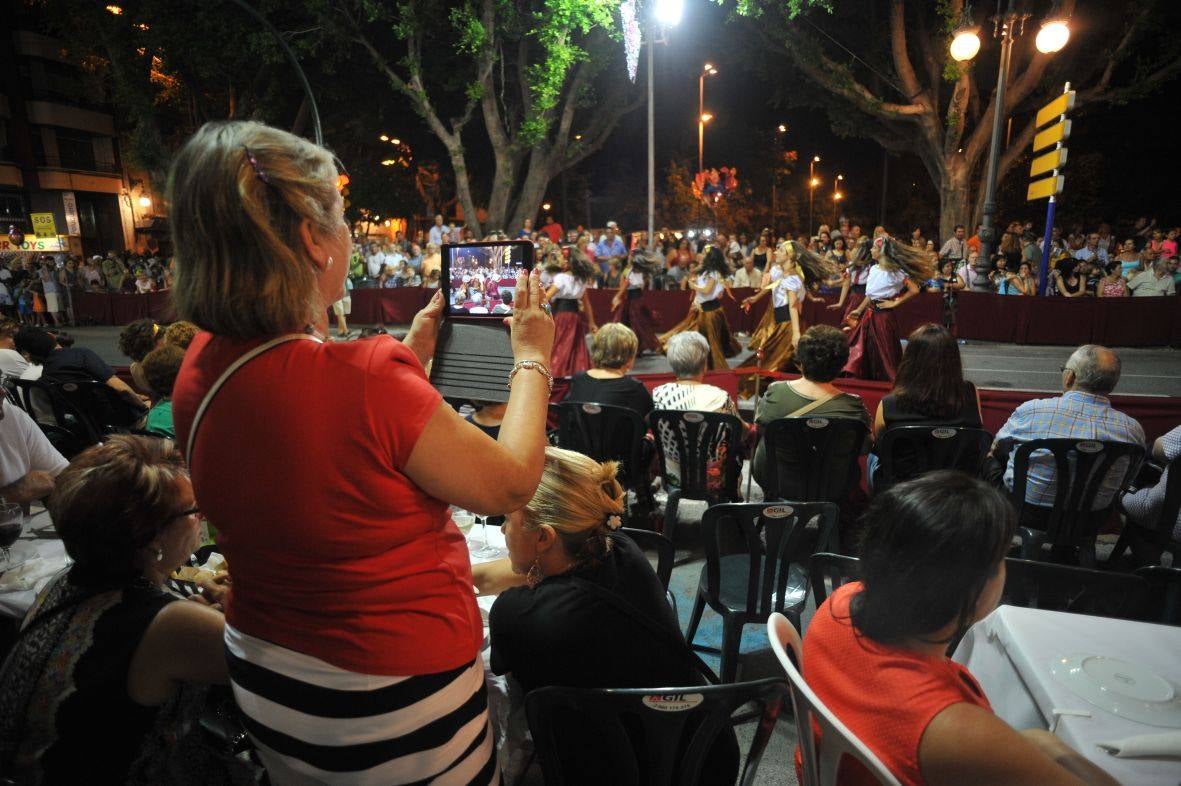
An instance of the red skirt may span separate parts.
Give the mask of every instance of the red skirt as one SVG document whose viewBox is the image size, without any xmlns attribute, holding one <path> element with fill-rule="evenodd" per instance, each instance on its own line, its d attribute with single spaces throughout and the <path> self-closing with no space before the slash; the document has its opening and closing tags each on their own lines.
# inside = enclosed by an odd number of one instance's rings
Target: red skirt
<svg viewBox="0 0 1181 786">
<path fill-rule="evenodd" d="M 852 312 L 860 303 L 864 299 L 864 295 L 856 292 L 850 291 L 845 309 L 841 321 L 841 326 L 846 325 Z"/>
<path fill-rule="evenodd" d="M 578 311 L 559 311 L 553 315 L 555 327 L 555 334 L 551 357 L 550 372 L 555 377 L 568 377 L 591 367 L 589 354 L 586 343 L 587 327 L 583 314 Z"/>
<path fill-rule="evenodd" d="M 844 368 L 844 373 L 855 378 L 893 382 L 902 353 L 901 340 L 893 310 L 878 310 L 871 307 L 864 312 L 859 322 L 849 335 L 850 356 Z"/>
<path fill-rule="evenodd" d="M 635 296 L 625 293 L 623 301 L 612 313 L 612 321 L 619 322 L 631 328 L 636 335 L 639 343 L 638 354 L 648 351 L 659 353 L 663 351 L 657 334 L 654 316 L 643 295 Z"/>
</svg>

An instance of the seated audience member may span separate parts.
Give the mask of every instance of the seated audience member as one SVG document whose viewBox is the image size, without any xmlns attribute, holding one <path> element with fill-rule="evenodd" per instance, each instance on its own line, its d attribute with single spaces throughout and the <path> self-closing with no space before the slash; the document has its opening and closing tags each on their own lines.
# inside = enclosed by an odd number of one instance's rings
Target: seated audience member
<svg viewBox="0 0 1181 786">
<path fill-rule="evenodd" d="M 20 783 L 72 784 L 99 781 L 115 783 L 169 783 L 163 767 L 175 741 L 176 714 L 184 702 L 172 701 L 184 683 L 227 683 L 223 614 L 199 602 L 182 601 L 165 591 L 164 582 L 171 571 L 185 563 L 200 541 L 201 518 L 181 455 L 171 441 L 118 434 L 82 453 L 61 474 L 48 504 L 53 522 L 75 564 L 52 580 L 25 619 L 24 629 L 0 673 L 0 740 L 0 770 Z M 217 585 L 207 585 L 207 593 L 221 592 Z"/>
<path fill-rule="evenodd" d="M 1045 729 L 1015 730 L 999 718 L 969 670 L 946 657 L 947 647 L 997 606 L 1005 582 L 1005 556 L 1017 526 L 1013 509 L 998 491 L 961 473 L 941 471 L 894 486 L 874 499 L 865 515 L 861 559 L 862 580 L 839 587 L 815 613 L 803 641 L 803 674 L 809 686 L 854 735 L 863 742 L 904 785 L 959 786 L 969 773 L 971 783 L 1037 786 L 1052 784 L 1116 784 L 1112 779 Z M 841 783 L 876 783 L 859 763 L 845 759 Z"/>
<path fill-rule="evenodd" d="M 961 357 L 957 342 L 946 329 L 936 324 L 928 323 L 917 328 L 909 335 L 891 392 L 882 399 L 876 411 L 873 428 L 875 440 L 879 440 L 890 429 L 896 426 L 949 426 L 982 427 L 982 415 L 978 393 L 973 384 L 963 378 Z M 895 450 L 895 471 L 901 478 L 915 475 L 914 456 L 906 453 L 904 444 Z M 872 483 L 878 460 L 874 453 L 869 458 L 870 479 Z"/>
<path fill-rule="evenodd" d="M 1144 445 L 1146 440 L 1144 430 L 1136 420 L 1112 408 L 1108 397 L 1119 381 L 1121 366 L 1119 356 L 1110 349 L 1096 345 L 1083 345 L 1074 352 L 1062 370 L 1063 396 L 1027 401 L 1017 408 L 998 432 L 985 467 L 985 477 L 1011 490 L 1013 486 L 1013 460 L 1016 446 L 1037 439 L 1058 438 L 1123 442 Z M 1052 456 L 1043 452 L 1030 456 L 1025 502 L 1038 507 L 1052 507 L 1055 498 L 1054 465 Z M 1126 462 L 1121 461 L 1113 465 L 1095 500 L 1095 509 L 1105 506 L 1117 491 Z"/>
<path fill-rule="evenodd" d="M 33 501 L 47 497 L 54 487 L 54 478 L 69 464 L 50 442 L 32 418 L 22 409 L 0 395 L 0 500 L 25 505 Z"/>
<path fill-rule="evenodd" d="M 503 289 L 499 292 L 501 300 L 497 305 L 492 308 L 491 313 L 496 314 L 511 314 L 512 310 L 513 294 L 511 290 Z"/>
<path fill-rule="evenodd" d="M 15 347 L 15 336 L 21 327 L 15 322 L 4 318 L 0 323 L 0 377 L 20 378 L 27 368 L 29 364 Z"/>
<path fill-rule="evenodd" d="M 644 554 L 628 536 L 615 532 L 624 512 L 624 494 L 616 479 L 616 463 L 599 463 L 579 453 L 548 446 L 541 482 L 530 503 L 509 514 L 504 530 L 510 556 L 505 560 L 473 567 L 474 581 L 483 593 L 501 591 L 490 612 L 491 668 L 495 674 L 511 674 L 525 692 L 552 685 L 586 688 L 624 688 L 695 685 L 702 682 L 690 659 L 675 615 L 666 599 L 664 589 Z M 579 774 L 574 783 L 613 783 L 616 773 L 602 771 L 605 757 L 585 743 L 591 730 L 575 734 L 583 726 L 573 717 L 558 736 L 565 771 Z M 701 783 L 734 783 L 737 763 L 737 744 L 732 732 L 723 733 L 707 760 Z"/>
<path fill-rule="evenodd" d="M 200 330 L 198 326 L 191 322 L 183 321 L 179 321 L 171 324 L 164 330 L 164 336 L 163 343 L 177 346 L 183 349 L 187 349 L 193 339 Z"/>
<path fill-rule="evenodd" d="M 150 390 L 142 372 L 142 361 L 147 354 L 164 342 L 165 338 L 158 324 L 150 319 L 139 319 L 122 328 L 119 339 L 119 351 L 131 360 L 130 371 L 135 387 L 146 394 Z"/>
<path fill-rule="evenodd" d="M 605 404 L 630 408 L 645 417 L 653 408 L 652 396 L 639 380 L 626 375 L 634 364 L 638 348 L 638 336 L 628 327 L 620 323 L 609 323 L 601 327 L 592 339 L 591 355 L 592 369 L 574 374 L 565 401 Z"/>
<path fill-rule="evenodd" d="M 1134 558 L 1139 565 L 1160 564 L 1161 554 L 1159 550 L 1145 542 L 1142 536 L 1155 529 L 1164 504 L 1169 471 L 1168 465 L 1181 455 L 1181 425 L 1156 439 L 1152 449 L 1152 457 L 1166 468 L 1155 485 L 1142 488 L 1123 497 L 1121 503 L 1126 519 L 1126 524 L 1133 527 L 1131 544 Z M 1172 532 L 1172 540 L 1181 543 L 1181 513 L 1180 511 Z M 1112 555 L 1117 558 L 1123 555 Z"/>
<path fill-rule="evenodd" d="M 738 415 L 736 404 L 725 390 L 703 382 L 710 351 L 708 342 L 703 335 L 695 331 L 686 331 L 673 336 L 669 343 L 666 356 L 677 381 L 657 386 L 652 392 L 654 409 L 717 412 Z"/>
<path fill-rule="evenodd" d="M 837 328 L 824 325 L 816 325 L 809 328 L 800 339 L 795 358 L 802 372 L 802 379 L 774 382 L 769 386 L 757 406 L 756 424 L 763 426 L 780 418 L 796 416 L 803 409 L 809 417 L 849 418 L 861 420 L 867 427 L 871 424 L 868 413 L 859 395 L 839 391 L 832 383 L 841 373 L 848 358 L 848 343 L 845 334 Z M 775 469 L 773 460 L 767 457 L 765 442 L 760 440 L 756 450 L 753 466 L 755 480 L 764 488 Z M 862 454 L 869 448 L 865 445 Z"/>
<path fill-rule="evenodd" d="M 472 403 L 476 410 L 464 418 L 493 439 L 498 439 L 501 424 L 507 409 L 507 402 L 474 401 Z"/>
<path fill-rule="evenodd" d="M 1149 269 L 1139 273 L 1130 279 L 1128 283 L 1128 288 L 1133 297 L 1154 296 L 1172 296 L 1176 294 L 1175 283 L 1168 262 L 1161 258 L 1152 263 Z"/>
<path fill-rule="evenodd" d="M 143 360 L 144 375 L 155 402 L 147 415 L 145 429 L 151 433 L 171 439 L 175 438 L 172 411 L 172 398 L 173 388 L 185 357 L 185 350 L 176 345 L 164 344 L 150 352 Z"/>
<path fill-rule="evenodd" d="M 117 392 L 135 409 L 143 409 L 148 400 L 134 391 L 116 375 L 114 371 L 93 351 L 84 347 L 61 347 L 51 333 L 39 328 L 27 326 L 17 333 L 16 342 L 18 350 L 27 355 L 31 364 L 38 364 L 42 369 L 40 377 L 44 382 L 55 383 L 86 381 L 95 381 L 103 383 Z"/>
</svg>

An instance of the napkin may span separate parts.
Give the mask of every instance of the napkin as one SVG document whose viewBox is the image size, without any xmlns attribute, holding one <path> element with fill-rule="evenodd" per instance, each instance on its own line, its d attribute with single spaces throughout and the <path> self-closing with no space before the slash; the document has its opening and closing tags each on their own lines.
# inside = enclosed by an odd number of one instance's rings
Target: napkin
<svg viewBox="0 0 1181 786">
<path fill-rule="evenodd" d="M 34 589 L 38 581 L 55 573 L 62 568 L 59 564 L 47 561 L 39 557 L 34 557 L 13 570 L 7 571 L 0 577 L 0 593 L 26 591 Z"/>
<path fill-rule="evenodd" d="M 1172 756 L 1181 758 L 1181 731 L 1170 732 L 1132 736 L 1121 740 L 1105 742 L 1097 742 L 1096 745 L 1117 757 L 1124 758 Z"/>
</svg>

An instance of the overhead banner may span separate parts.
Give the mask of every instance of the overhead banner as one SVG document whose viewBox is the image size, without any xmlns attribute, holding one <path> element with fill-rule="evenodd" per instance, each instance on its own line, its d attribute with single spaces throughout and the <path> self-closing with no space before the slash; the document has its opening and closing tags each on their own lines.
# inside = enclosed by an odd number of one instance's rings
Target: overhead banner
<svg viewBox="0 0 1181 786">
<path fill-rule="evenodd" d="M 74 192 L 70 191 L 64 191 L 62 196 L 67 232 L 69 236 L 80 236 L 81 234 L 76 201 Z"/>
</svg>

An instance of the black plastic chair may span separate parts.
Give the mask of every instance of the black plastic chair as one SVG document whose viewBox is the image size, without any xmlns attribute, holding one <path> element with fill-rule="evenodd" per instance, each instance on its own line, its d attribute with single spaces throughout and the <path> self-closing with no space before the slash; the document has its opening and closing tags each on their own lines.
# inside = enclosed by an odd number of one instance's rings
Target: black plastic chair
<svg viewBox="0 0 1181 786">
<path fill-rule="evenodd" d="M 62 395 L 56 386 L 37 380 L 15 380 L 15 391 L 22 407 L 42 428 L 53 442 L 55 438 L 64 440 L 68 437 L 71 444 L 79 444 L 85 447 L 100 443 L 102 435 L 88 416 L 69 399 Z M 47 430 L 46 426 L 55 426 L 53 430 Z M 66 457 L 71 457 L 63 452 Z"/>
<path fill-rule="evenodd" d="M 706 557 L 686 637 L 690 646 L 706 605 L 722 616 L 723 628 L 720 674 L 721 682 L 732 682 L 736 676 L 742 630 L 747 623 L 764 624 L 772 612 L 784 613 L 798 628 L 808 592 L 807 560 L 815 552 L 828 550 L 834 545 L 839 511 L 835 504 L 824 502 L 772 502 L 716 505 L 707 510 L 702 520 L 702 532 Z M 814 520 L 818 520 L 815 529 L 808 525 Z"/>
<path fill-rule="evenodd" d="M 1018 511 L 1022 544 L 1020 555 L 1026 559 L 1041 559 L 1044 545 L 1049 544 L 1056 558 L 1076 559 L 1084 568 L 1096 565 L 1095 542 L 1099 528 L 1107 521 L 1117 501 L 1116 493 L 1104 506 L 1096 508 L 1094 503 L 1110 473 L 1118 473 L 1117 489 L 1123 488 L 1135 477 L 1145 456 L 1144 446 L 1128 443 L 1056 438 L 1035 440 L 1018 444 L 1013 459 L 1013 487 L 1009 498 Z M 1055 491 L 1052 507 L 1033 506 L 1025 502 L 1029 464 L 1032 453 L 1045 451 L 1052 467 Z M 1117 465 L 1122 460 L 1125 464 L 1121 470 Z"/>
<path fill-rule="evenodd" d="M 1156 565 L 1137 569 L 1134 574 L 1147 582 L 1149 589 L 1145 620 L 1172 625 L 1181 625 L 1181 568 Z"/>
<path fill-rule="evenodd" d="M 765 464 L 756 476 L 766 499 L 789 499 L 813 502 L 831 502 L 839 505 L 845 502 L 860 476 L 859 459 L 869 431 L 863 420 L 850 418 L 809 416 L 781 418 L 765 424 L 763 436 Z"/>
<path fill-rule="evenodd" d="M 652 499 L 649 469 L 643 460 L 643 444 L 648 428 L 642 416 L 634 410 L 624 407 L 604 404 L 565 401 L 551 407 L 556 410 L 558 419 L 557 438 L 560 447 L 582 453 L 598 461 L 617 461 L 621 463 L 620 482 L 634 493 L 650 512 L 655 506 Z"/>
<path fill-rule="evenodd" d="M 119 393 L 104 383 L 91 380 L 65 382 L 52 385 L 53 389 L 78 409 L 83 412 L 100 435 L 115 433 L 125 433 L 141 424 L 147 412 L 146 408 L 136 407 L 129 402 Z"/>
<path fill-rule="evenodd" d="M 874 481 L 874 492 L 878 493 L 894 483 L 908 480 L 938 469 L 956 469 L 975 477 L 980 476 L 982 467 L 993 440 L 991 433 L 979 428 L 943 426 L 900 426 L 887 429 L 876 443 L 875 451 L 880 461 Z"/>
<path fill-rule="evenodd" d="M 1147 611 L 1149 584 L 1144 578 L 1131 574 L 1095 570 L 1073 566 L 1006 557 L 1006 579 L 1000 603 L 1032 608 L 1127 619 L 1143 619 Z"/>
<path fill-rule="evenodd" d="M 739 500 L 738 485 L 743 453 L 743 426 L 740 418 L 724 413 L 665 410 L 655 410 L 647 417 L 655 437 L 662 481 L 668 494 L 665 508 L 664 533 L 671 541 L 676 527 L 679 504 L 682 499 L 704 500 L 711 505 Z"/>
<path fill-rule="evenodd" d="M 1148 548 L 1156 552 L 1156 562 L 1165 551 L 1171 554 L 1176 565 L 1181 554 L 1181 544 L 1172 537 L 1179 514 L 1181 514 L 1181 457 L 1171 461 L 1166 469 L 1167 474 L 1164 501 L 1156 521 L 1137 523 L 1128 518 L 1112 553 L 1111 559 L 1119 559 L 1134 539 Z"/>
<path fill-rule="evenodd" d="M 657 559 L 655 571 L 664 589 L 668 590 L 674 565 L 675 550 L 672 541 L 662 534 L 646 529 L 624 527 L 618 531 L 631 538 L 643 552 L 655 552 Z"/>
<path fill-rule="evenodd" d="M 524 697 L 527 719 L 547 786 L 586 782 L 585 773 L 566 771 L 558 745 L 563 723 L 574 717 L 595 726 L 594 751 L 612 773 L 611 786 L 709 786 L 702 779 L 706 759 L 719 735 L 730 729 L 734 712 L 753 702 L 759 709 L 760 721 L 748 750 L 738 783 L 742 786 L 752 786 L 768 740 L 788 696 L 788 687 L 781 677 L 736 684 L 642 689 L 580 689 L 552 686 L 531 691 Z"/>
<path fill-rule="evenodd" d="M 816 608 L 821 606 L 831 593 L 841 586 L 860 579 L 860 561 L 858 557 L 826 552 L 821 552 L 812 555 L 809 561 L 809 576 Z"/>
</svg>

